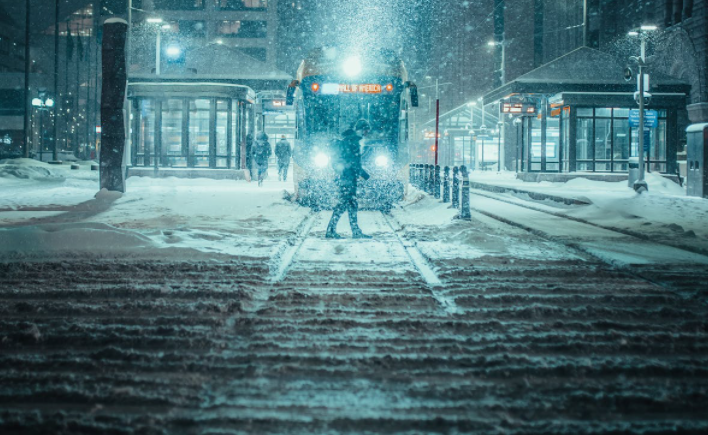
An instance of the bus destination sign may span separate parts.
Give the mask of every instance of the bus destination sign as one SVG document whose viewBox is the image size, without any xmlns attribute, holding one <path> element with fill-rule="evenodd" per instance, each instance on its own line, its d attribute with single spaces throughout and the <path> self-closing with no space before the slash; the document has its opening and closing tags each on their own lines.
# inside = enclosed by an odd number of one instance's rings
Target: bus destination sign
<svg viewBox="0 0 708 435">
<path fill-rule="evenodd" d="M 339 93 L 361 93 L 376 94 L 381 93 L 383 87 L 379 84 L 339 84 Z"/>
</svg>

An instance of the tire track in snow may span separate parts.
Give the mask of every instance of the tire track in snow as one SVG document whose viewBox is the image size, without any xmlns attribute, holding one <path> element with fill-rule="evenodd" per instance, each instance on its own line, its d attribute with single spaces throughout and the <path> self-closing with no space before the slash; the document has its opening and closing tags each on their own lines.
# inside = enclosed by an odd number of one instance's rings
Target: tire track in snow
<svg viewBox="0 0 708 435">
<path fill-rule="evenodd" d="M 383 218 L 386 223 L 398 241 L 403 247 L 415 269 L 419 272 L 427 284 L 432 295 L 445 310 L 449 314 L 455 314 L 457 310 L 454 300 L 445 297 L 438 289 L 443 286 L 442 280 L 438 277 L 433 268 L 414 243 L 405 240 L 395 228 L 392 217 L 382 213 Z M 400 224 L 397 221 L 396 223 L 400 228 Z"/>
<path fill-rule="evenodd" d="M 312 212 L 306 216 L 298 227 L 295 235 L 287 240 L 285 245 L 280 251 L 280 255 L 276 255 L 270 266 L 271 274 L 268 280 L 271 284 L 280 282 L 285 276 L 292 263 L 295 256 L 302 247 L 313 227 L 317 219 L 318 213 Z"/>
</svg>

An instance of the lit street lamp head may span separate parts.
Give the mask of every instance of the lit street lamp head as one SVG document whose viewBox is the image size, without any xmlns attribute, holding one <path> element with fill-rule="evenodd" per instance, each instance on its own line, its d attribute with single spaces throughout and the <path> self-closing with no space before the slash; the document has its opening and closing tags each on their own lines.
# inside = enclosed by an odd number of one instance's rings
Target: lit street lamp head
<svg viewBox="0 0 708 435">
<path fill-rule="evenodd" d="M 173 45 L 169 45 L 166 49 L 166 53 L 169 57 L 176 58 L 180 56 L 182 52 L 182 51 L 181 47 L 175 44 L 171 44 Z"/>
</svg>

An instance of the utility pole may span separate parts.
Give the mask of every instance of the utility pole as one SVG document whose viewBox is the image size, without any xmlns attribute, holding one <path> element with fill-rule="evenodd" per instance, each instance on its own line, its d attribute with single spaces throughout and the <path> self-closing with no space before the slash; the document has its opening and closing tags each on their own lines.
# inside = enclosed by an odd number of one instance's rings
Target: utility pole
<svg viewBox="0 0 708 435">
<path fill-rule="evenodd" d="M 30 53 L 30 31 L 31 17 L 30 0 L 26 0 L 25 29 L 25 65 L 24 88 L 24 107 L 25 111 L 24 116 L 24 148 L 23 153 L 25 158 L 29 158 L 30 136 L 30 117 L 31 113 L 30 102 L 30 70 L 31 66 Z"/>
<path fill-rule="evenodd" d="M 638 102 L 639 108 L 638 143 L 638 167 L 639 171 L 638 178 L 634 183 L 633 187 L 636 192 L 641 193 L 648 190 L 648 186 L 645 180 L 644 141 L 644 137 L 645 115 L 644 111 L 645 107 L 645 90 L 644 69 L 647 65 L 646 50 L 646 46 L 647 32 L 656 30 L 658 27 L 651 25 L 644 25 L 637 31 L 633 31 L 629 32 L 629 36 L 639 36 L 640 40 L 640 57 L 632 57 L 632 60 L 636 60 L 639 69 L 638 82 L 638 91 L 635 98 Z"/>
</svg>

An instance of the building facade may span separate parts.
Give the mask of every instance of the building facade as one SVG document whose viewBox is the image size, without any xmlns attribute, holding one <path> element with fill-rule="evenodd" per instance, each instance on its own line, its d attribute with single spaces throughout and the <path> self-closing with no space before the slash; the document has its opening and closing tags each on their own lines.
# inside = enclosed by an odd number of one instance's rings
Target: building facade
<svg viewBox="0 0 708 435">
<path fill-rule="evenodd" d="M 177 41 L 187 50 L 213 43 L 222 44 L 240 51 L 270 66 L 275 66 L 276 58 L 276 41 L 278 29 L 277 0 L 133 0 L 135 11 L 132 18 L 133 26 L 132 30 L 134 43 L 139 47 L 141 38 L 150 39 L 150 35 L 156 33 L 156 28 L 148 23 L 147 19 L 162 18 L 162 35 L 166 42 Z M 142 60 L 139 55 L 134 60 Z"/>
</svg>

